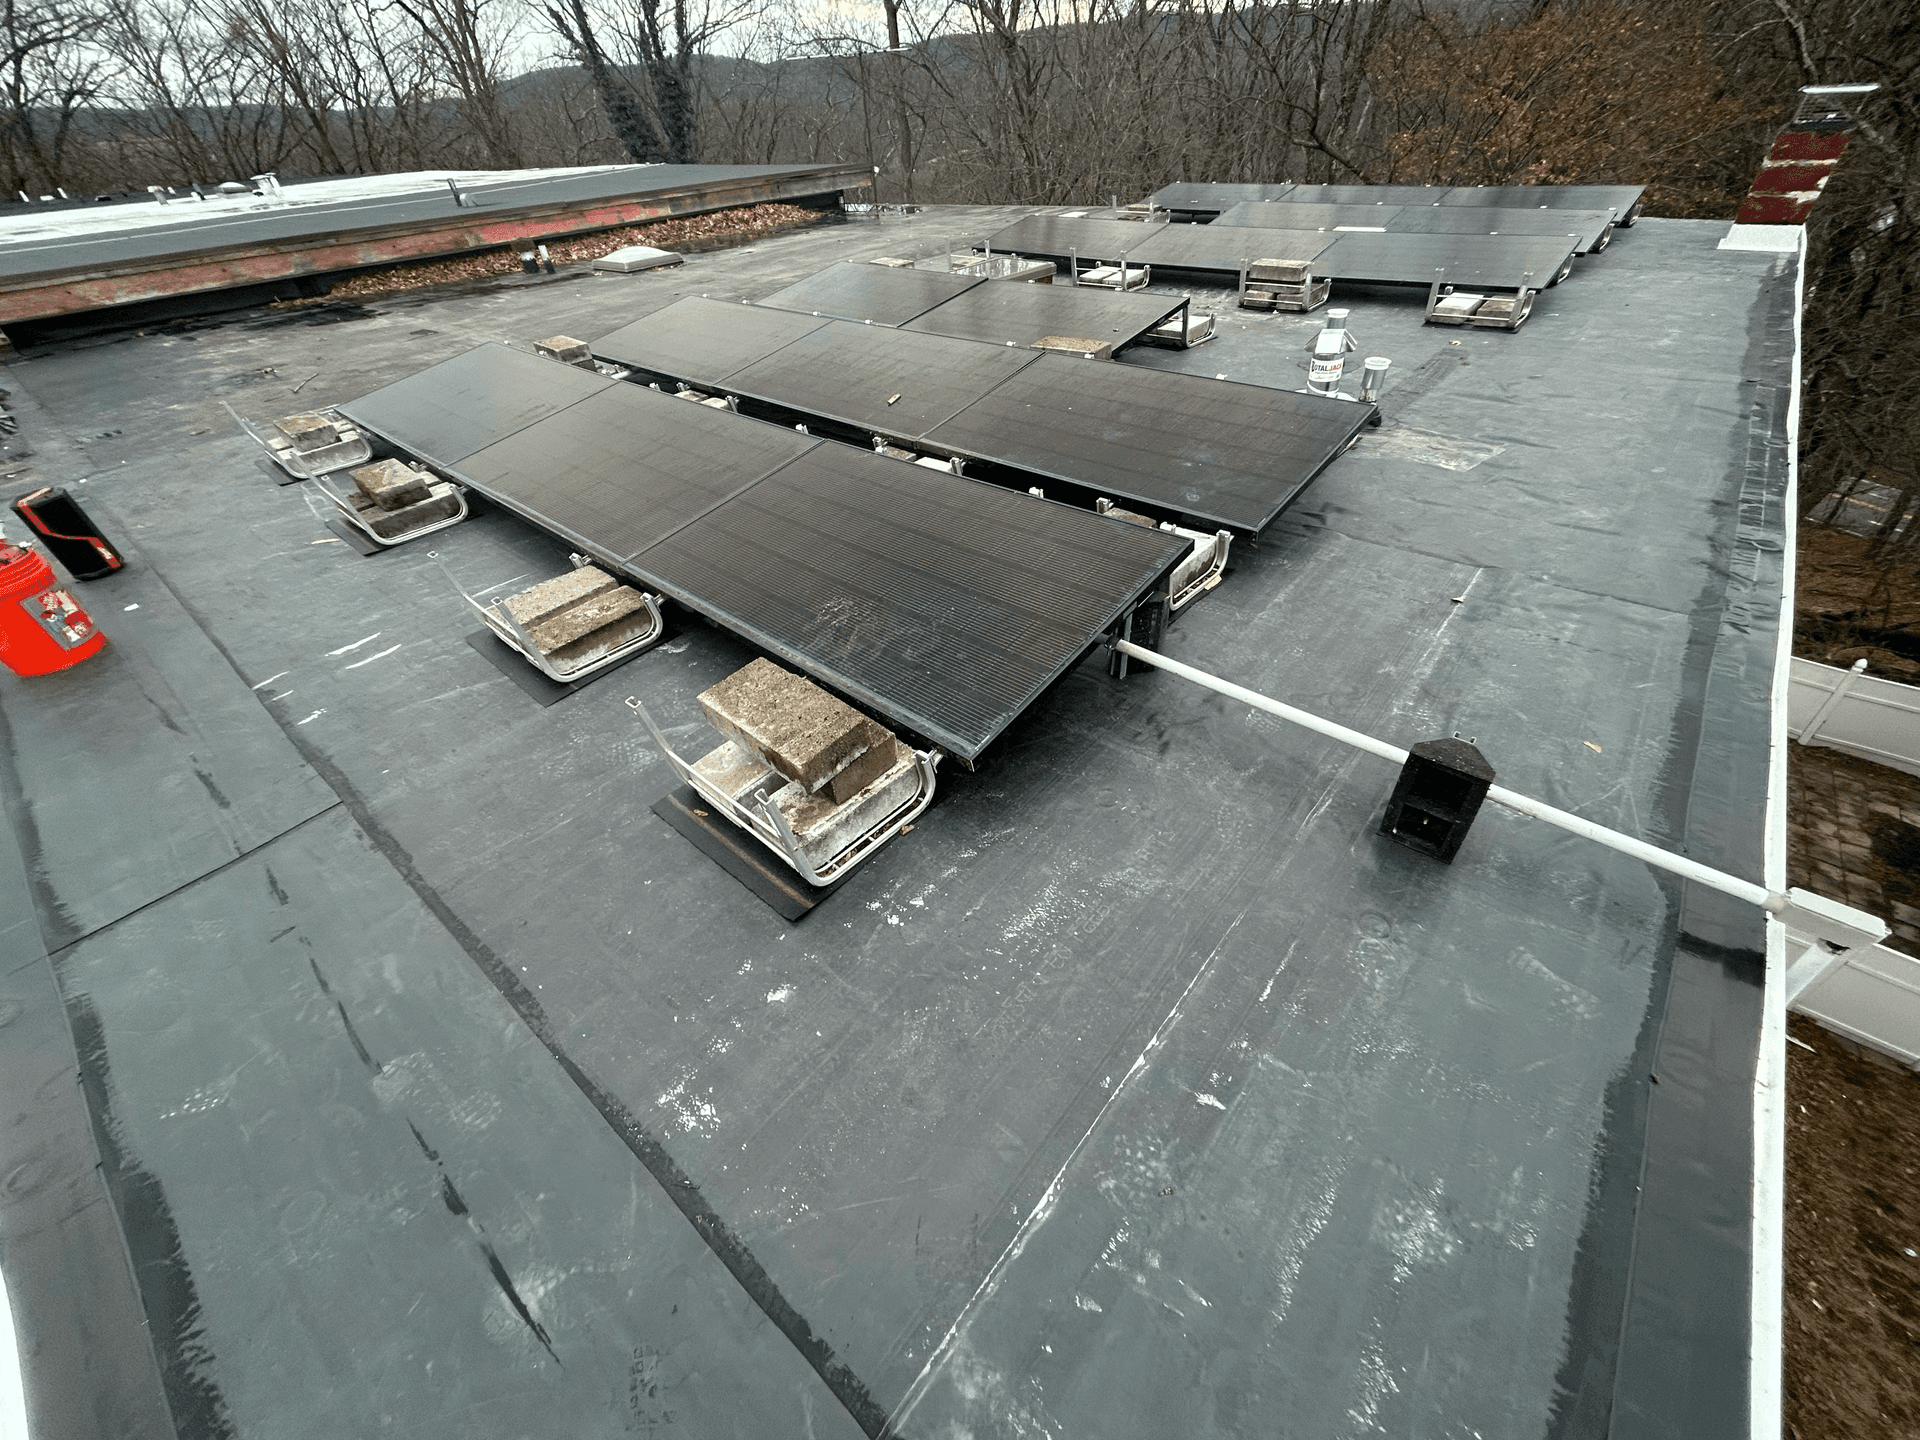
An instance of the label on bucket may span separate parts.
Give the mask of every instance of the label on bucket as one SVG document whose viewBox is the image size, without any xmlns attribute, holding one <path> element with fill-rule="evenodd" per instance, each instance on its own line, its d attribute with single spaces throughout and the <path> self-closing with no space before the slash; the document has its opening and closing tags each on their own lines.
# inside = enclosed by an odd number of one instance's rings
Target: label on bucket
<svg viewBox="0 0 1920 1440">
<path fill-rule="evenodd" d="M 57 588 L 19 602 L 63 648 L 72 649 L 90 638 L 95 630 L 90 618 L 66 590 Z"/>
</svg>

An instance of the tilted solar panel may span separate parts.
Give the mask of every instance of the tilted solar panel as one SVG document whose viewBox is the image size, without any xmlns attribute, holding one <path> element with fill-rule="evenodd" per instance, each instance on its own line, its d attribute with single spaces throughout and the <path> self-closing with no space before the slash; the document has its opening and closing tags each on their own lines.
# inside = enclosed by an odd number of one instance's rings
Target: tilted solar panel
<svg viewBox="0 0 1920 1440">
<path fill-rule="evenodd" d="M 1004 345 L 1030 346 L 1047 337 L 1069 337 L 1106 342 L 1118 350 L 1180 311 L 1186 303 L 1184 297 L 1145 293 L 1123 293 L 1091 286 L 997 282 L 977 287 L 943 303 L 906 325 L 907 330 Z"/>
<path fill-rule="evenodd" d="M 460 478 L 537 523 L 614 562 L 623 561 L 822 441 L 630 384 L 617 384 L 470 456 L 452 470 Z"/>
<path fill-rule="evenodd" d="M 1025 369 L 927 436 L 926 444 L 1013 465 L 1038 476 L 1068 481 L 1105 495 L 1249 532 L 1262 530 L 1350 441 L 1372 414 L 1372 407 L 1178 373 L 1050 355 Z"/>
<path fill-rule="evenodd" d="M 620 383 L 614 379 L 491 342 L 339 407 L 351 420 L 421 457 L 448 466 L 586 397 Z"/>
<path fill-rule="evenodd" d="M 1467 206 L 1421 205 L 1382 206 L 1279 202 L 1238 204 L 1220 214 L 1211 225 L 1225 228 L 1334 229 L 1342 227 L 1377 228 L 1390 233 L 1546 235 L 1575 235 L 1580 254 L 1602 249 L 1609 240 L 1615 217 L 1611 210 L 1507 209 Z"/>
<path fill-rule="evenodd" d="M 1161 188 L 1150 197 L 1150 204 L 1156 209 L 1198 214 L 1217 213 L 1234 204 L 1278 200 L 1295 187 L 1291 183 L 1176 182 Z"/>
<path fill-rule="evenodd" d="M 943 302 L 987 282 L 984 278 L 939 271 L 888 267 L 858 262 L 837 264 L 761 300 L 757 305 L 889 326 L 903 325 Z"/>
<path fill-rule="evenodd" d="M 822 444 L 634 558 L 631 567 L 654 585 L 891 720 L 969 760 L 975 757 L 1164 576 L 1188 548 L 1178 537 L 844 446 Z"/>
<path fill-rule="evenodd" d="M 671 374 L 688 384 L 704 387 L 716 386 L 725 376 L 830 323 L 825 319 L 768 308 L 686 297 L 601 338 L 593 347 L 595 354 L 614 362 Z M 639 358 L 642 353 L 656 363 L 648 365 Z"/>
<path fill-rule="evenodd" d="M 1034 361 L 1038 353 L 1026 347 L 997 347 L 914 332 L 833 321 L 726 377 L 724 387 L 729 392 L 902 439 L 916 438 L 969 404 L 1018 369 Z"/>
</svg>

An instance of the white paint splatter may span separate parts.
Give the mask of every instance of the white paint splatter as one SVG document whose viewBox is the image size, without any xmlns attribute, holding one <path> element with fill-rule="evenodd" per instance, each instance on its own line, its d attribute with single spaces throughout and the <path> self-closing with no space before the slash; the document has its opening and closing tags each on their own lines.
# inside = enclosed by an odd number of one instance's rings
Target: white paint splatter
<svg viewBox="0 0 1920 1440">
<path fill-rule="evenodd" d="M 1103 1307 L 1096 1301 L 1088 1297 L 1076 1294 L 1075 1299 L 1076 1306 L 1084 1311 L 1095 1313 L 1103 1313 Z"/>
<path fill-rule="evenodd" d="M 397 644 L 358 662 L 354 662 L 343 668 L 349 670 L 360 667 L 397 652 L 403 645 Z"/>
<path fill-rule="evenodd" d="M 290 672 L 283 671 L 251 687 L 255 691 L 260 690 L 282 678 Z"/>
<path fill-rule="evenodd" d="M 1195 1092 L 1195 1098 L 1198 1103 L 1224 1111 L 1228 1108 L 1214 1095 L 1204 1092 Z"/>
<path fill-rule="evenodd" d="M 766 993 L 766 1003 L 784 1003 L 792 998 L 796 990 L 790 985 L 783 985 Z"/>
<path fill-rule="evenodd" d="M 324 708 L 314 711 L 308 716 L 301 720 L 296 722 L 296 725 L 304 725 L 318 718 L 328 712 Z"/>
<path fill-rule="evenodd" d="M 330 659 L 355 650 L 380 637 L 383 632 L 374 632 L 374 633 L 357 641 L 326 653 Z"/>
</svg>

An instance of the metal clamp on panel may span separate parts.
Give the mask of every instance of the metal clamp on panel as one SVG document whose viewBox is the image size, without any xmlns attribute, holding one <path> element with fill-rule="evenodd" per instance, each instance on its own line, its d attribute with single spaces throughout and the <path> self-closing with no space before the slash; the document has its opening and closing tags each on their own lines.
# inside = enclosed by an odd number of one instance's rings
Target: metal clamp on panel
<svg viewBox="0 0 1920 1440">
<path fill-rule="evenodd" d="M 1428 323 L 1518 330 L 1530 315 L 1536 292 L 1526 286 L 1508 290 L 1467 291 L 1436 281 L 1430 288 L 1425 317 Z"/>
</svg>

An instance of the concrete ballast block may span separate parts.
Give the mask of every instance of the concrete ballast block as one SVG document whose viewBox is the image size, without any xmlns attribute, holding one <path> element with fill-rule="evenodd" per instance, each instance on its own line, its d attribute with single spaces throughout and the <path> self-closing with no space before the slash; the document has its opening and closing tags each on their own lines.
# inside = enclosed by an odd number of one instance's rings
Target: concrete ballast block
<svg viewBox="0 0 1920 1440">
<path fill-rule="evenodd" d="M 534 343 L 535 354 L 574 366 L 591 370 L 595 368 L 590 349 L 586 342 L 564 335 L 557 335 Z"/>
<path fill-rule="evenodd" d="M 430 475 L 414 470 L 401 461 L 390 459 L 352 470 L 350 474 L 362 497 L 384 510 L 390 512 L 427 502 L 433 482 Z"/>
<path fill-rule="evenodd" d="M 582 566 L 505 599 L 504 605 L 520 625 L 531 627 L 586 599 L 613 590 L 619 582 L 594 566 Z"/>
<path fill-rule="evenodd" d="M 871 752 L 884 752 L 894 737 L 883 727 L 819 687 L 761 658 L 701 694 L 698 698 L 710 722 L 718 731 L 758 754 L 811 797 Z"/>
<path fill-rule="evenodd" d="M 378 536 L 384 539 L 395 539 L 438 520 L 450 519 L 459 513 L 459 497 L 450 483 L 436 482 L 428 487 L 427 497 L 420 502 L 390 510 L 382 507 L 362 494 L 353 494 L 348 497 L 360 519 Z"/>
<path fill-rule="evenodd" d="M 303 413 L 285 417 L 276 422 L 276 428 L 301 452 L 333 445 L 339 438 L 338 426 L 325 416 L 315 413 Z"/>
</svg>

